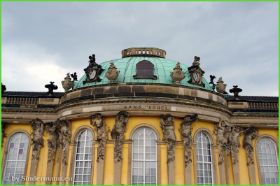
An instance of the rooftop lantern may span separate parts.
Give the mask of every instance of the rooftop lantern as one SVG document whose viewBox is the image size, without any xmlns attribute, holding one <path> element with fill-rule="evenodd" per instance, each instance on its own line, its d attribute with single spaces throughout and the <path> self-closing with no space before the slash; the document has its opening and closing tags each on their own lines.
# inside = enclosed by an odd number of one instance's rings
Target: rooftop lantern
<svg viewBox="0 0 280 186">
<path fill-rule="evenodd" d="M 129 48 L 122 50 L 122 58 L 135 56 L 137 57 L 141 56 L 148 57 L 154 57 L 165 58 L 166 54 L 166 51 L 158 48 L 146 48 L 143 47 L 139 48 Z"/>
</svg>

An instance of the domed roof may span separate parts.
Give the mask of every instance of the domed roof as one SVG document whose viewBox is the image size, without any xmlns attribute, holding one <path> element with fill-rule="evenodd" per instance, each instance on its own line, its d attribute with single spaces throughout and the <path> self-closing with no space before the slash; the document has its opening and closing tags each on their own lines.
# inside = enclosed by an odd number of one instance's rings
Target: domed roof
<svg viewBox="0 0 280 186">
<path fill-rule="evenodd" d="M 109 68 L 112 62 L 119 72 L 118 78 L 113 83 L 126 84 L 158 84 L 173 85 L 175 84 L 171 76 L 171 73 L 175 67 L 178 62 L 173 60 L 165 59 L 165 51 L 160 49 L 154 48 L 130 48 L 122 51 L 122 58 L 108 61 L 98 64 L 104 69 L 99 76 L 100 81 L 88 82 L 86 81 L 87 77 L 85 73 L 79 80 L 74 83 L 74 89 L 85 87 L 107 85 L 112 83 L 105 75 Z M 152 78 L 147 79 L 139 78 L 135 78 L 136 72 L 136 64 L 144 60 L 148 61 L 153 64 L 154 68 L 154 74 L 156 78 L 152 79 Z M 205 86 L 201 86 L 189 83 L 190 77 L 188 70 L 189 65 L 181 63 L 180 66 L 185 76 L 178 85 L 190 87 L 199 88 L 211 91 L 213 86 L 207 82 L 205 78 L 202 78 L 202 82 Z M 136 51 L 142 51 L 142 53 Z"/>
</svg>

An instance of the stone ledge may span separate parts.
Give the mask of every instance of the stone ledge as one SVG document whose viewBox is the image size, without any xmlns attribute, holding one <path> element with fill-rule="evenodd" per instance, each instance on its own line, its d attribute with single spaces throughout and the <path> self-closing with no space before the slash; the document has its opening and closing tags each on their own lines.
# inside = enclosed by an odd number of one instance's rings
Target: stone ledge
<svg viewBox="0 0 280 186">
<path fill-rule="evenodd" d="M 66 104 L 70 102 L 87 99 L 94 99 L 110 97 L 167 97 L 171 98 L 190 99 L 199 99 L 217 103 L 223 105 L 227 105 L 226 100 L 221 96 L 215 93 L 210 92 L 202 90 L 183 87 L 168 86 L 158 85 L 110 85 L 112 86 L 92 87 L 88 87 L 69 92 L 64 95 L 61 99 L 61 104 Z"/>
</svg>

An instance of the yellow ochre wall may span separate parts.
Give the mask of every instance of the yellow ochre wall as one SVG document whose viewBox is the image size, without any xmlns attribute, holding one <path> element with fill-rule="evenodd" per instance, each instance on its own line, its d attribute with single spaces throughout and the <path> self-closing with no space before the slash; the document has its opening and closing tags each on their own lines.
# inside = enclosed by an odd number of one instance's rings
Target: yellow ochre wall
<svg viewBox="0 0 280 186">
<path fill-rule="evenodd" d="M 127 125 L 125 135 L 124 134 L 125 140 L 131 139 L 133 131 L 140 126 L 149 126 L 154 129 L 159 139 L 157 140 L 162 140 L 162 131 L 160 127 L 160 121 L 159 117 L 149 116 L 130 116 Z M 199 120 L 192 124 L 192 135 L 193 139 L 198 131 L 203 129 L 210 135 L 211 141 L 213 144 L 212 152 L 213 158 L 213 162 L 214 180 L 216 184 L 220 184 L 220 177 L 218 169 L 218 152 L 216 146 L 216 138 L 214 134 L 214 124 L 204 121 Z M 182 120 L 181 118 L 174 118 L 175 132 L 177 142 L 175 150 L 176 155 L 175 158 L 175 184 L 184 184 L 184 149 L 182 144 L 179 130 Z M 71 127 L 72 137 L 68 157 L 67 176 L 72 178 L 73 161 L 75 148 L 73 146 L 76 136 L 80 130 L 85 127 L 89 128 L 93 131 L 95 140 L 96 138 L 96 131 L 90 124 L 90 119 L 78 119 L 71 121 Z M 104 184 L 113 184 L 114 178 L 114 145 L 109 134 L 108 133 L 109 140 L 106 146 L 104 174 Z M 159 150 L 159 155 L 158 160 L 160 164 L 160 173 L 158 182 L 161 184 L 168 184 L 167 165 L 167 145 L 160 142 L 158 146 Z M 24 131 L 31 136 L 32 129 L 30 124 L 8 124 L 5 130 L 6 136 L 3 142 L 2 156 L 4 161 L 5 156 L 5 152 L 8 140 L 14 132 Z M 246 153 L 242 146 L 244 135 L 242 134 L 240 138 L 239 162 L 240 184 L 249 184 L 249 176 L 246 161 Z M 48 152 L 47 147 L 47 143 L 48 135 L 46 131 L 44 133 L 44 146 L 41 150 L 40 154 L 40 158 L 37 171 L 37 176 L 45 176 L 46 174 Z M 129 167 L 129 143 L 124 143 L 123 148 L 123 155 L 121 184 L 128 184 L 128 172 L 131 171 Z M 259 137 L 264 136 L 269 136 L 276 140 L 278 144 L 278 129 L 258 129 Z M 97 144 L 94 144 L 94 148 L 92 178 L 92 183 L 95 184 L 96 180 L 97 165 L 96 161 L 97 153 Z M 105 117 L 105 123 L 111 131 L 115 122 L 115 117 Z M 26 176 L 29 176 L 31 161 L 31 143 L 30 141 L 29 155 L 27 163 Z M 192 178 L 191 183 L 195 185 L 196 179 L 195 177 L 196 167 L 194 160 L 192 163 Z M 229 183 L 234 183 L 232 172 L 232 170 L 228 170 L 230 175 L 228 175 Z M 55 162 L 53 175 L 59 176 L 57 165 Z M 259 183 L 258 167 L 257 163 L 255 163 L 257 183 Z M 192 159 L 195 160 L 195 147 L 193 147 Z M 257 161 L 255 152 L 255 162 Z M 37 182 L 37 184 L 42 183 L 43 185 L 43 182 Z M 4 167 L 4 162 L 3 163 L 2 172 Z M 253 142 L 256 144 L 257 139 Z M 228 166 L 232 169 L 232 165 Z"/>
</svg>

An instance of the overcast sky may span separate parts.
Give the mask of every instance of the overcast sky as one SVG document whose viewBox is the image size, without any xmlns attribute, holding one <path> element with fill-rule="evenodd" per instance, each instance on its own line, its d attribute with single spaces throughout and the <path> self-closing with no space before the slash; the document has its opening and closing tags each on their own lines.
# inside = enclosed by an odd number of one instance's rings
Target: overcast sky
<svg viewBox="0 0 280 186">
<path fill-rule="evenodd" d="M 61 82 L 67 72 L 77 72 L 79 78 L 84 74 L 83 70 L 88 64 L 88 56 L 95 52 L 98 63 L 113 59 L 121 58 L 121 50 L 130 47 L 158 47 L 167 51 L 167 58 L 191 65 L 194 55 L 200 56 L 202 69 L 206 72 L 204 77 L 209 80 L 209 75 L 214 74 L 217 78 L 222 76 L 229 89 L 236 84 L 243 89 L 242 95 L 278 96 L 278 7 L 276 2 L 262 3 L 157 3 L 66 3 L 10 3 L 4 2 L 2 8 L 2 81 L 7 87 L 7 91 L 47 91 L 44 87 L 50 80 L 54 81 L 62 92 Z"/>
</svg>

